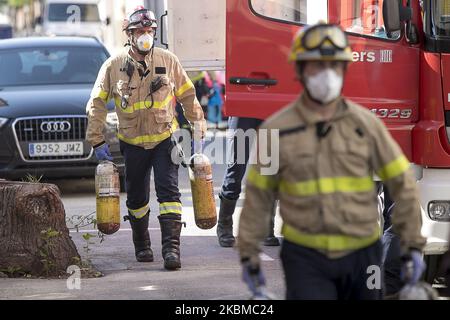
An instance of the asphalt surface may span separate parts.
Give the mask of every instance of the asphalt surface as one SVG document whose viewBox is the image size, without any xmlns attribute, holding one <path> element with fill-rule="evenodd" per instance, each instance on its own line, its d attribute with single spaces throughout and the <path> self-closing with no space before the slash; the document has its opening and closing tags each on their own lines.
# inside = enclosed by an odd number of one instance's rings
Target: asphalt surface
<svg viewBox="0 0 450 320">
<path fill-rule="evenodd" d="M 91 238 L 87 249 L 83 235 L 89 233 L 96 237 L 97 233 L 91 224 L 77 230 L 72 228 L 80 216 L 86 216 L 95 211 L 95 192 L 93 179 L 63 180 L 47 181 L 57 185 L 60 189 L 72 238 L 82 258 L 90 260 L 95 268 L 103 273 L 104 277 L 81 279 L 80 289 L 70 289 L 66 279 L 0 279 L 0 299 L 149 299 L 190 300 L 203 299 L 210 300 L 234 299 L 243 300 L 250 298 L 250 294 L 245 285 L 241 280 L 241 270 L 237 249 L 220 247 L 217 241 L 216 229 L 202 230 L 195 225 L 190 187 L 187 170 L 180 167 L 179 183 L 183 206 L 183 219 L 186 223 L 186 227 L 182 229 L 181 240 L 181 255 L 182 269 L 177 271 L 166 271 L 163 267 L 159 223 L 157 219 L 158 207 L 152 178 L 151 185 L 151 197 L 150 233 L 155 260 L 150 263 L 136 263 L 131 237 L 131 229 L 128 222 L 122 222 L 120 231 L 105 237 L 102 243 L 98 237 Z M 277 298 L 282 299 L 284 295 L 284 282 L 279 256 L 279 247 L 263 247 L 262 262 L 270 292 Z M 217 207 L 219 202 L 217 197 L 226 167 L 226 164 L 213 164 L 214 187 Z M 238 220 L 244 196 L 239 200 L 234 220 L 234 232 L 237 233 Z M 126 214 L 126 193 L 121 193 L 121 215 Z M 220 131 L 215 141 L 221 146 L 224 142 L 224 133 Z M 281 221 L 277 215 L 276 222 L 276 235 L 279 235 Z"/>
</svg>

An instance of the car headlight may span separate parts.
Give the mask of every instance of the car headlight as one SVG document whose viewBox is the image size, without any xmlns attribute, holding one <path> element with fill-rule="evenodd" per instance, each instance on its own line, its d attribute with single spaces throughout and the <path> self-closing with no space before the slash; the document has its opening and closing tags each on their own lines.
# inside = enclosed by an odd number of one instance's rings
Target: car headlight
<svg viewBox="0 0 450 320">
<path fill-rule="evenodd" d="M 450 201 L 430 201 L 428 205 L 428 214 L 430 218 L 431 219 L 437 221 L 450 221 Z"/>
<path fill-rule="evenodd" d="M 116 112 L 109 112 L 107 115 L 106 120 L 107 124 L 111 126 L 117 126 L 118 124 L 118 118 Z"/>
<path fill-rule="evenodd" d="M 8 118 L 1 118 L 0 116 L 0 128 L 4 127 L 2 126 L 5 125 L 8 120 Z"/>
</svg>

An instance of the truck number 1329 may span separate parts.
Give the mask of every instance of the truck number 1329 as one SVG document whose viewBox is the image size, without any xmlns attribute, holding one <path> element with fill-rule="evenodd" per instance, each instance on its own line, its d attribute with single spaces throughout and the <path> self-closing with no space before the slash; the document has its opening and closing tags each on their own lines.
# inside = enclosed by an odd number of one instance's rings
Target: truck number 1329
<svg viewBox="0 0 450 320">
<path fill-rule="evenodd" d="M 372 109 L 370 110 L 380 118 L 388 118 L 407 119 L 411 118 L 412 114 L 412 109 L 397 109 L 399 108 L 393 109 L 389 109 L 384 108 L 380 109 Z"/>
</svg>

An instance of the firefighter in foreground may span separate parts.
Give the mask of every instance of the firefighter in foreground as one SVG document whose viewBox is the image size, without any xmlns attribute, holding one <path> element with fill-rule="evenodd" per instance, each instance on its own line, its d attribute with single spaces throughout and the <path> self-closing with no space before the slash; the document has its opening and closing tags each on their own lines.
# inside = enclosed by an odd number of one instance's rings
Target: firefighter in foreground
<svg viewBox="0 0 450 320">
<path fill-rule="evenodd" d="M 392 219 L 394 229 L 400 237 L 403 257 L 403 274 L 407 284 L 414 284 L 419 280 L 424 268 L 421 251 L 426 241 L 420 234 L 421 218 L 415 179 L 409 168 L 409 162 L 380 120 L 368 110 L 342 97 L 341 93 L 347 66 L 352 60 L 352 52 L 345 34 L 337 25 L 319 24 L 299 31 L 294 40 L 289 60 L 295 63 L 295 68 L 298 78 L 305 89 L 303 94 L 295 101 L 262 124 L 259 137 L 267 133 L 267 146 L 259 138 L 255 152 L 270 145 L 270 130 L 279 129 L 279 155 L 272 154 L 272 158 L 279 156 L 279 171 L 273 175 L 264 175 L 263 168 L 259 161 L 249 169 L 244 207 L 240 219 L 237 243 L 243 267 L 243 279 L 252 291 L 265 283 L 258 255 L 260 251 L 259 242 L 267 233 L 273 204 L 278 197 L 280 201 L 280 212 L 284 223 L 282 230 L 284 237 L 281 253 L 281 257 L 286 281 L 286 299 L 380 299 L 382 294 L 373 275 L 381 277 L 372 266 L 381 266 L 380 228 L 373 174 L 377 174 L 387 186 L 396 205 Z"/>
<path fill-rule="evenodd" d="M 173 147 L 171 136 L 178 126 L 174 113 L 175 99 L 183 105 L 186 117 L 194 126 L 194 139 L 202 140 L 205 134 L 206 126 L 202 109 L 196 98 L 194 86 L 183 69 L 177 57 L 168 51 L 154 47 L 154 37 L 158 26 L 154 13 L 142 7 L 139 7 L 124 20 L 123 30 L 128 36 L 129 49 L 107 60 L 100 71 L 87 106 L 88 122 L 87 139 L 93 146 L 98 160 L 113 160 L 102 132 L 107 114 L 106 103 L 113 98 L 115 102 L 115 107 L 119 122 L 118 137 L 120 141 L 120 150 L 124 157 L 126 182 L 128 218 L 131 225 L 136 258 L 140 262 L 150 262 L 154 260 L 148 229 L 150 208 L 149 203 L 150 171 L 153 167 L 156 192 L 159 204 L 159 219 L 162 236 L 162 252 L 165 268 L 171 270 L 181 268 L 180 255 L 180 235 L 182 224 L 181 220 L 182 208 L 178 186 L 178 165 L 171 160 L 171 151 Z"/>
</svg>

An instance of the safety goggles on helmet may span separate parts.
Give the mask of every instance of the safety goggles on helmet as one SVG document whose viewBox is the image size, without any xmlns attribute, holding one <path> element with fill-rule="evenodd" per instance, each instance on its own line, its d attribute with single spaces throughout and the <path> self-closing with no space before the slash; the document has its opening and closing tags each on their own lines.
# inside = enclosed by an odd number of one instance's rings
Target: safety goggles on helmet
<svg viewBox="0 0 450 320">
<path fill-rule="evenodd" d="M 323 61 L 345 61 L 350 62 L 353 60 L 352 51 L 346 35 L 339 26 L 331 24 L 319 23 L 319 24 L 299 30 L 294 39 L 289 56 L 289 61 L 310 61 L 314 60 Z"/>
<path fill-rule="evenodd" d="M 306 30 L 302 38 L 302 46 L 307 50 L 314 50 L 322 47 L 327 40 L 337 49 L 344 50 L 348 45 L 348 41 L 346 36 L 344 32 L 339 28 L 333 25 L 324 25 L 319 24 L 310 28 Z"/>
<path fill-rule="evenodd" d="M 132 13 L 127 20 L 128 20 L 127 27 L 126 29 L 134 28 L 147 27 L 152 27 L 156 28 L 157 26 L 156 22 L 157 22 L 156 18 L 153 12 L 147 9 L 141 9 Z"/>
</svg>

